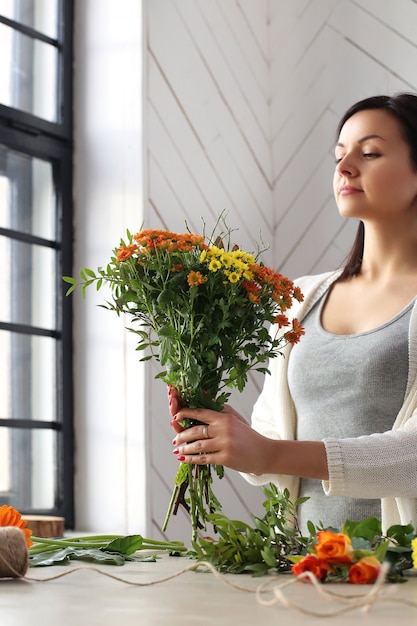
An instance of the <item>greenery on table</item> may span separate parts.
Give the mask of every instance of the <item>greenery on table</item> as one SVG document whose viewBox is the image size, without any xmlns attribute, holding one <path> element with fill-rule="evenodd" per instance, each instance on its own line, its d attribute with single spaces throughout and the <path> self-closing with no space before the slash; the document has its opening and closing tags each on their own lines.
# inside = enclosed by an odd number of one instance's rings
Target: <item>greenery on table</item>
<svg viewBox="0 0 417 626">
<path fill-rule="evenodd" d="M 266 512 L 263 517 L 252 516 L 253 525 L 230 519 L 220 513 L 209 516 L 219 536 L 217 540 L 207 537 L 199 537 L 193 544 L 193 550 L 189 555 L 200 560 L 209 562 L 220 571 L 226 573 L 250 573 L 255 576 L 261 576 L 268 573 L 280 573 L 290 571 L 297 558 L 312 552 L 317 541 L 317 533 L 325 528 L 322 524 L 316 525 L 312 522 L 308 522 L 308 536 L 303 536 L 297 524 L 297 508 L 309 498 L 300 498 L 293 503 L 287 490 L 281 492 L 273 485 L 261 488 L 268 499 L 262 504 Z M 416 532 L 412 524 L 404 525 L 393 525 L 383 534 L 380 520 L 372 517 L 359 522 L 346 521 L 341 529 L 327 528 L 335 532 L 343 532 L 349 537 L 355 552 L 384 555 L 382 559 L 390 564 L 390 569 L 387 579 L 392 582 L 405 582 L 404 572 L 413 567 L 411 542 L 416 536 Z"/>
<path fill-rule="evenodd" d="M 29 550 L 29 567 L 57 565 L 67 564 L 71 560 L 78 560 L 98 564 L 122 565 L 127 561 L 155 561 L 156 557 L 152 554 L 142 555 L 137 553 L 143 550 L 156 552 L 163 551 L 173 554 L 186 553 L 187 549 L 181 541 L 162 541 L 147 539 L 139 535 L 122 536 L 118 535 L 100 535 L 79 537 L 50 539 L 46 538 L 32 537 L 33 544 Z"/>
</svg>

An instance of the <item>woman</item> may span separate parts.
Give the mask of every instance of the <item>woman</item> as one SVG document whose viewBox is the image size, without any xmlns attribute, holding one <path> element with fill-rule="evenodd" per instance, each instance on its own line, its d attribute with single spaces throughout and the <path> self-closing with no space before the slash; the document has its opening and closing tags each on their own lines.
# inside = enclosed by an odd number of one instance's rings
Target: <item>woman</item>
<svg viewBox="0 0 417 626">
<path fill-rule="evenodd" d="M 176 432 L 174 453 L 184 463 L 225 465 L 241 472 L 250 483 L 257 485 L 273 482 L 281 488 L 289 488 L 293 499 L 300 494 L 311 497 L 300 509 L 300 524 L 304 529 L 307 519 L 338 527 L 347 519 L 360 520 L 372 515 L 381 516 L 384 529 L 395 523 L 417 523 L 417 307 L 415 303 L 417 292 L 417 95 L 401 94 L 392 97 L 379 96 L 360 101 L 347 111 L 339 124 L 334 179 L 334 193 L 340 215 L 359 220 L 357 237 L 346 266 L 342 271 L 301 278 L 297 282 L 305 296 L 304 302 L 291 311 L 302 323 L 306 332 L 300 343 L 286 348 L 285 357 L 273 359 L 261 394 L 253 409 L 251 426 L 229 406 L 220 414 L 204 409 L 194 410 L 179 407 L 176 391 L 170 390 L 172 426 Z M 186 416 L 206 423 L 183 431 L 177 422 Z"/>
</svg>

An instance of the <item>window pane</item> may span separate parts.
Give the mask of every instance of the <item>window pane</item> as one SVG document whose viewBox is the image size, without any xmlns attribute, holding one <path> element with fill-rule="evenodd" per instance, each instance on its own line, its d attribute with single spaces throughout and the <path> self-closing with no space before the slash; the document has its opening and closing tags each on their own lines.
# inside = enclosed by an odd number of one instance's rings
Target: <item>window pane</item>
<svg viewBox="0 0 417 626">
<path fill-rule="evenodd" d="M 0 103 L 27 112 L 52 122 L 57 122 L 57 78 L 58 56 L 57 49 L 53 46 L 24 35 L 5 25 L 0 23 L 0 57 L 2 61 L 2 70 L 0 74 Z"/>
<path fill-rule="evenodd" d="M 56 396 L 57 389 L 56 374 L 56 340 L 48 337 L 32 336 L 1 330 L 0 335 L 0 377 L 2 384 L 0 398 L 0 418 L 30 419 L 46 421 L 55 421 L 57 417 Z"/>
<path fill-rule="evenodd" d="M 6 475 L 0 484 L 0 505 L 6 503 L 15 507 L 20 510 L 41 509 L 50 509 L 54 507 L 57 490 L 56 479 L 56 473 L 50 470 L 57 466 L 57 431 L 38 429 L 28 431 L 17 429 L 0 427 L 0 448 L 5 455 L 2 459 L 2 465 L 7 468 Z"/>
<path fill-rule="evenodd" d="M 52 163 L 9 149 L 0 143 L 0 227 L 11 229 L 41 237 L 53 241 L 56 236 L 56 221 L 55 217 L 56 197 L 53 181 Z"/>
<path fill-rule="evenodd" d="M 2 0 L 0 4 L 0 10 L 1 14 L 8 18 L 21 23 L 34 29 L 52 38 L 57 38 L 58 12 L 58 0 L 23 0 Z"/>
<path fill-rule="evenodd" d="M 49 248 L 24 243 L 0 236 L 0 258 L 2 258 L 2 266 L 0 270 L 0 291 L 4 294 L 0 301 L 0 320 L 4 322 L 15 323 L 34 326 L 50 330 L 56 330 L 55 307 L 55 257 L 57 252 Z"/>
</svg>

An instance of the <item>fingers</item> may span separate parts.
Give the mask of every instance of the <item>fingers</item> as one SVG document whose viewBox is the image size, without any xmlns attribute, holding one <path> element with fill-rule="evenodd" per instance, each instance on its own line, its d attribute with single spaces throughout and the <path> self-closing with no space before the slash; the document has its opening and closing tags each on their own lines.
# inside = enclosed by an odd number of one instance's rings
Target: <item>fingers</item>
<svg viewBox="0 0 417 626">
<path fill-rule="evenodd" d="M 214 454 L 210 453 L 210 454 L 186 455 L 178 455 L 177 457 L 178 461 L 188 464 L 199 465 L 217 465 L 221 464 L 216 458 Z"/>
<path fill-rule="evenodd" d="M 179 461 L 185 463 L 201 465 L 214 464 L 218 464 L 218 460 L 216 460 L 218 451 L 213 448 L 213 440 L 198 440 L 192 442 L 177 446 L 173 451 Z"/>
<path fill-rule="evenodd" d="M 172 385 L 168 385 L 167 391 L 168 395 L 169 405 L 169 409 L 172 416 L 173 416 L 180 410 L 181 406 L 180 396 L 178 390 L 173 387 Z"/>
<path fill-rule="evenodd" d="M 171 426 L 176 433 L 180 433 L 184 430 L 183 429 L 179 423 L 175 420 L 171 420 L 170 423 Z"/>
<path fill-rule="evenodd" d="M 205 440 L 212 438 L 213 432 L 213 427 L 211 427 L 211 432 L 208 424 L 195 425 L 189 428 L 183 429 L 176 419 L 171 421 L 173 428 L 177 434 L 172 443 L 175 445 L 191 443 L 195 442 L 200 443 Z M 201 449 L 199 448 L 195 450 L 200 453 Z"/>
</svg>

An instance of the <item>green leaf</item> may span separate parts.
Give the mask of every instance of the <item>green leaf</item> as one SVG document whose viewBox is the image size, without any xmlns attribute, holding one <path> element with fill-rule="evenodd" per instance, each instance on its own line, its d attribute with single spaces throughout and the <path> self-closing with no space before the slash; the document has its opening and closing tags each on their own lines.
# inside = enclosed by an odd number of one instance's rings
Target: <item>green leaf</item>
<svg viewBox="0 0 417 626">
<path fill-rule="evenodd" d="M 125 555 L 132 555 L 135 551 L 140 550 L 143 543 L 143 537 L 140 535 L 131 535 L 129 536 L 125 536 L 121 538 L 118 538 L 110 542 L 110 543 L 102 549 L 111 552 L 116 552 Z"/>
<path fill-rule="evenodd" d="M 169 305 L 170 305 L 173 299 L 174 295 L 173 291 L 170 289 L 164 289 L 159 295 L 157 299 L 158 304 L 161 309 L 166 310 L 168 306 Z"/>
<path fill-rule="evenodd" d="M 69 561 L 70 555 L 73 551 L 73 548 L 58 548 L 58 549 L 51 551 L 46 550 L 34 555 L 30 555 L 29 560 L 29 566 L 32 567 L 46 566 L 57 565 L 61 565 Z"/>
<path fill-rule="evenodd" d="M 371 517 L 359 522 L 353 522 L 348 520 L 344 523 L 342 531 L 347 533 L 349 537 L 363 537 L 371 541 L 377 536 L 381 536 L 382 532 L 382 528 L 380 520 L 374 517 Z"/>
<path fill-rule="evenodd" d="M 411 541 L 415 536 L 415 532 L 413 524 L 409 523 L 411 524 L 405 525 L 394 525 L 388 528 L 386 536 L 394 540 L 401 546 L 411 547 Z"/>
<path fill-rule="evenodd" d="M 73 284 L 66 292 L 66 296 L 69 296 L 75 289 L 77 285 L 75 284 Z"/>
<path fill-rule="evenodd" d="M 114 552 L 115 553 L 106 552 L 99 548 L 94 548 L 90 549 L 74 549 L 73 553 L 70 556 L 71 560 L 77 560 L 90 562 L 100 564 L 106 564 L 120 566 L 124 565 L 125 561 L 124 556 L 118 553 Z"/>
<path fill-rule="evenodd" d="M 188 476 L 188 465 L 183 463 L 182 462 L 179 466 L 175 479 L 175 485 L 179 486 L 180 485 L 182 484 L 187 480 Z"/>
<path fill-rule="evenodd" d="M 266 548 L 261 551 L 262 558 L 268 566 L 273 567 L 276 565 L 276 557 L 274 551 L 270 548 Z"/>
</svg>

